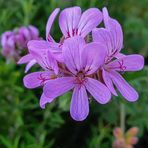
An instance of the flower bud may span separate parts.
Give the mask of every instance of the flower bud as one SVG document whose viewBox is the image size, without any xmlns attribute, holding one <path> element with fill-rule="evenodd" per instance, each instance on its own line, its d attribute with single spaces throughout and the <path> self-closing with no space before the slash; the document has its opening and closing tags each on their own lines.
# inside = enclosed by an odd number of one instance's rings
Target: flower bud
<svg viewBox="0 0 148 148">
<path fill-rule="evenodd" d="M 128 130 L 126 135 L 129 136 L 136 136 L 138 134 L 139 130 L 137 127 L 133 127 Z"/>
<path fill-rule="evenodd" d="M 114 129 L 113 133 L 116 138 L 120 138 L 123 137 L 123 133 L 121 129 L 121 128 L 118 127 Z"/>
</svg>

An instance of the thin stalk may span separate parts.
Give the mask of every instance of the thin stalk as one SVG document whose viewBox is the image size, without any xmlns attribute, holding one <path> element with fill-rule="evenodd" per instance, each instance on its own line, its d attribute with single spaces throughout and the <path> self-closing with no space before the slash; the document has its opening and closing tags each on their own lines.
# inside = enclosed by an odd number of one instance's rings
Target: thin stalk
<svg viewBox="0 0 148 148">
<path fill-rule="evenodd" d="M 120 107 L 120 129 L 121 127 L 123 134 L 125 130 L 125 115 L 126 117 L 125 112 L 125 107 L 124 103 L 121 102 Z"/>
</svg>

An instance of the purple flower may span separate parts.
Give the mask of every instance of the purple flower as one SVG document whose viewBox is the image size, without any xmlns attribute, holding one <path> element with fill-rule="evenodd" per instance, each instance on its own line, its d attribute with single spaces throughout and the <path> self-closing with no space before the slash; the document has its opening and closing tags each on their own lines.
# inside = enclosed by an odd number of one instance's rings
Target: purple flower
<svg viewBox="0 0 148 148">
<path fill-rule="evenodd" d="M 18 33 L 16 37 L 16 41 L 19 46 L 21 46 L 21 48 L 27 48 L 27 45 L 28 41 L 33 40 L 39 40 L 39 32 L 37 28 L 31 25 L 27 26 L 23 26 L 19 28 Z"/>
<path fill-rule="evenodd" d="M 18 62 L 16 63 L 19 64 L 26 64 L 27 63 L 26 67 L 25 68 L 25 73 L 27 73 L 31 67 L 37 63 L 37 62 L 31 54 L 28 54 L 20 58 Z"/>
<path fill-rule="evenodd" d="M 65 39 L 71 37 L 79 35 L 80 36 L 84 37 L 89 33 L 97 26 L 101 23 L 102 19 L 102 14 L 100 10 L 96 8 L 91 8 L 82 13 L 81 12 L 81 8 L 79 7 L 70 7 L 72 8 L 67 8 L 63 10 L 60 14 L 59 19 L 59 25 L 61 30 L 63 34 Z M 47 23 L 46 28 L 46 39 L 49 41 L 53 41 L 53 40 L 50 34 L 50 30 L 55 19 L 60 10 L 59 8 L 58 8 L 53 11 L 53 12 L 50 16 Z"/>
<path fill-rule="evenodd" d="M 72 8 L 68 8 L 62 11 L 59 17 L 59 25 L 63 34 L 65 38 L 68 38 L 74 36 L 79 35 L 83 37 L 84 37 L 89 33 L 91 32 L 93 28 L 94 28 L 100 24 L 102 20 L 102 14 L 100 10 L 96 8 L 91 8 L 87 10 L 83 13 L 81 13 L 81 8 L 79 7 L 74 7 Z"/>
<path fill-rule="evenodd" d="M 27 48 L 27 43 L 31 40 L 40 40 L 39 36 L 39 32 L 37 28 L 31 25 L 27 26 L 29 27 L 24 26 L 20 28 L 18 32 L 20 33 L 16 35 L 16 40 L 17 46 L 23 48 Z M 31 54 L 28 54 L 24 56 L 19 59 L 18 64 L 23 64 L 27 63 L 25 70 L 25 73 L 28 72 L 28 71 L 31 67 L 37 63 L 36 61 Z"/>
<path fill-rule="evenodd" d="M 3 56 L 7 58 L 11 58 L 15 56 L 16 56 L 15 47 L 15 42 L 14 33 L 12 31 L 8 31 L 4 33 L 3 33 L 1 37 L 2 52 Z"/>
<path fill-rule="evenodd" d="M 54 60 L 55 59 L 51 59 L 50 52 L 46 51 L 43 55 L 41 51 L 40 54 L 32 53 L 38 60 L 38 62 L 42 67 L 45 71 L 40 72 L 36 72 L 29 74 L 24 77 L 24 85 L 28 88 L 33 88 L 44 85 L 44 91 L 41 97 L 40 101 L 40 105 L 43 109 L 46 103 L 50 103 L 57 97 L 74 88 L 71 104 L 70 111 L 72 118 L 78 121 L 84 120 L 87 116 L 89 112 L 89 105 L 88 96 L 86 90 L 93 96 L 96 101 L 102 104 L 106 103 L 111 99 L 111 95 L 107 87 L 100 82 L 92 78 L 94 73 L 98 70 L 101 65 L 103 64 L 106 53 L 106 48 L 98 43 L 94 43 L 86 44 L 83 38 L 79 37 L 74 37 L 66 40 L 63 46 L 63 58 L 65 65 L 63 69 L 61 68 L 58 69 L 55 63 L 52 68 L 51 66 Z M 53 73 L 50 69 L 54 69 Z"/>
<path fill-rule="evenodd" d="M 141 70 L 144 65 L 144 60 L 142 56 L 137 54 L 127 55 L 120 53 L 123 46 L 123 35 L 121 26 L 117 21 L 109 16 L 106 8 L 103 9 L 103 16 L 99 9 L 93 8 L 89 9 L 82 13 L 80 7 L 74 7 L 70 8 L 67 8 L 62 11 L 59 16 L 59 25 L 63 34 L 58 44 L 55 40 L 54 40 L 50 33 L 52 25 L 60 10 L 59 8 L 55 9 L 49 17 L 46 27 L 46 40 L 33 40 L 29 41 L 27 45 L 29 50 L 29 53 L 20 59 L 18 64 L 27 63 L 25 73 L 36 63 L 40 65 L 43 70 L 26 75 L 23 80 L 25 87 L 31 89 L 42 86 L 43 88 L 43 92 L 40 99 L 40 107 L 44 109 L 46 104 L 51 102 L 61 95 L 73 89 L 73 92 L 70 107 L 70 112 L 71 116 L 74 120 L 81 121 L 87 117 L 89 112 L 89 100 L 88 93 L 100 104 L 107 104 L 111 98 L 111 93 L 117 96 L 114 86 L 115 85 L 121 94 L 129 101 L 136 101 L 138 98 L 138 94 L 124 79 L 120 74 L 120 72 Z M 22 39 L 30 40 L 29 29 L 22 27 L 20 33 L 23 37 L 18 37 L 21 43 Z M 92 31 L 93 42 L 89 42 L 85 39 Z M 103 17 L 105 28 L 96 28 L 102 20 Z M 32 28 L 30 28 L 34 34 L 38 33 Z"/>
<path fill-rule="evenodd" d="M 38 41 L 38 45 L 37 43 L 36 45 L 37 41 L 31 41 L 28 45 L 29 50 L 29 54 L 25 56 L 24 55 L 22 62 L 21 60 L 18 62 L 23 63 L 23 62 L 25 63 L 29 62 L 26 67 L 26 70 L 32 66 L 32 64 L 38 63 L 42 68 L 44 71 L 35 72 L 27 75 L 24 78 L 24 84 L 26 88 L 32 89 L 40 86 L 44 86 L 46 82 L 50 80 L 50 79 L 54 79 L 58 76 L 59 72 L 58 64 L 57 63 L 56 59 L 55 59 L 53 54 L 48 50 L 49 48 L 48 44 L 44 43 L 47 41 Z M 42 98 L 47 99 L 47 98 L 43 93 L 41 97 Z M 31 46 L 30 44 L 31 42 Z M 36 50 L 37 49 L 39 50 Z"/>
<path fill-rule="evenodd" d="M 62 37 L 60 42 L 58 43 L 56 43 L 50 34 L 50 31 L 53 23 L 60 10 L 59 8 L 56 8 L 49 17 L 46 27 L 46 41 L 30 41 L 28 44 L 28 48 L 33 48 L 34 44 L 37 50 L 40 49 L 40 44 L 41 46 L 43 45 L 45 49 L 47 49 L 52 53 L 53 53 L 55 58 L 59 61 L 61 62 L 62 60 L 61 54 L 62 52 L 62 46 L 64 41 L 68 38 L 79 35 L 83 37 L 84 37 L 89 33 L 93 30 L 92 29 L 96 27 L 102 20 L 102 14 L 100 10 L 96 8 L 93 8 L 89 9 L 82 14 L 81 13 L 81 8 L 79 7 L 74 7 L 70 8 L 67 8 L 63 10 L 60 14 L 59 19 L 59 25 L 64 36 Z M 25 71 L 26 72 L 36 63 L 34 58 L 30 60 L 30 53 L 28 56 L 22 57 L 18 63 L 18 64 L 22 64 L 27 62 L 28 63 Z M 22 28 L 24 32 L 25 36 L 28 36 L 28 31 L 24 28 Z M 28 57 L 28 61 L 27 59 Z"/>
<path fill-rule="evenodd" d="M 60 53 L 61 55 L 61 50 L 59 50 L 59 44 L 55 42 L 52 38 L 51 36 L 50 43 L 48 41 L 42 40 L 33 40 L 28 42 L 28 48 L 31 49 L 28 54 L 22 57 L 18 62 L 18 64 L 23 64 L 27 63 L 25 70 L 25 73 L 27 73 L 31 67 L 37 63 L 36 58 L 35 56 L 34 58 L 34 54 L 30 53 L 30 51 L 34 50 L 34 52 L 39 51 L 40 53 L 40 49 L 45 52 L 48 50 L 56 54 L 56 53 L 58 54 Z M 58 8 L 54 10 L 50 16 L 47 23 L 46 28 L 46 39 L 47 37 L 47 33 L 48 35 L 52 26 L 52 24 L 55 18 L 58 13 L 59 9 Z M 26 32 L 25 34 L 27 34 Z M 57 56 L 58 58 L 58 55 Z"/>
<path fill-rule="evenodd" d="M 7 59 L 14 59 L 16 62 L 20 57 L 20 55 L 23 49 L 26 48 L 27 48 L 27 44 L 29 40 L 38 39 L 39 39 L 39 33 L 37 28 L 31 25 L 27 26 L 24 26 L 19 28 L 19 29 L 11 31 L 6 31 L 6 32 L 2 34 L 1 39 L 2 49 L 2 53 L 6 58 Z"/>
<path fill-rule="evenodd" d="M 96 42 L 104 43 L 108 50 L 108 53 L 105 59 L 105 62 L 100 71 L 102 72 L 102 77 L 104 82 L 111 92 L 116 96 L 117 96 L 117 94 L 114 88 L 113 84 L 114 84 L 125 99 L 132 102 L 132 101 L 136 101 L 138 98 L 138 94 L 124 79 L 119 73 L 119 72 L 132 71 L 137 71 L 142 69 L 144 65 L 144 60 L 142 56 L 137 54 L 129 55 L 124 55 L 120 53 L 121 50 L 123 46 L 123 36 L 122 29 L 120 25 L 116 20 L 111 18 L 108 14 L 108 12 L 106 8 L 103 8 L 103 16 L 104 20 L 105 28 L 94 29 L 92 35 L 93 33 L 93 40 Z"/>
</svg>

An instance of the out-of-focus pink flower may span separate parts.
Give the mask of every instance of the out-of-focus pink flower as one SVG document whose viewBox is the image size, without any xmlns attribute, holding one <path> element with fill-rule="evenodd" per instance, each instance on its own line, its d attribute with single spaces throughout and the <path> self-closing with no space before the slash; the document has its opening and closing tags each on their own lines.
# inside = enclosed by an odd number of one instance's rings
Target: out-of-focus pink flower
<svg viewBox="0 0 148 148">
<path fill-rule="evenodd" d="M 29 26 L 24 26 L 20 28 L 19 27 L 18 33 L 18 37 L 16 41 L 19 45 L 21 42 L 22 47 L 27 48 L 27 45 L 28 41 L 32 40 L 36 40 L 37 39 L 38 41 L 39 37 L 39 32 L 37 28 L 31 25 Z"/>
<path fill-rule="evenodd" d="M 113 144 L 113 148 L 133 148 L 133 144 L 134 145 L 138 142 L 138 138 L 136 137 L 138 133 L 139 129 L 137 127 L 133 127 L 129 129 L 126 133 L 122 133 L 124 132 L 121 130 L 122 129 L 118 127 L 114 129 L 113 133 L 115 137 L 115 140 Z"/>
<path fill-rule="evenodd" d="M 12 31 L 7 31 L 2 34 L 1 39 L 2 51 L 2 55 L 8 60 L 12 59 L 16 61 L 18 60 L 21 55 L 19 54 L 21 54 L 23 49 L 28 47 L 27 46 L 28 41 L 35 39 L 39 39 L 39 32 L 37 28 L 31 25 L 27 26 L 25 26 L 21 27 L 16 30 L 16 29 Z"/>
<path fill-rule="evenodd" d="M 2 51 L 2 55 L 7 58 L 16 58 L 17 54 L 15 50 L 15 35 L 13 31 L 6 31 L 6 32 L 2 34 L 1 39 Z"/>
</svg>

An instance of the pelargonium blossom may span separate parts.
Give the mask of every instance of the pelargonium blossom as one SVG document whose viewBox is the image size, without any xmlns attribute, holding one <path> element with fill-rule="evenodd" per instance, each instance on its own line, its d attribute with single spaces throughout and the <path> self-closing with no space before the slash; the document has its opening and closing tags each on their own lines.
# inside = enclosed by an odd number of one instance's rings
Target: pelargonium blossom
<svg viewBox="0 0 148 148">
<path fill-rule="evenodd" d="M 62 11 L 59 16 L 59 25 L 61 30 L 63 34 L 58 44 L 53 38 L 50 33 L 53 23 L 60 10 L 59 8 L 56 8 L 51 14 L 48 19 L 46 26 L 46 40 L 38 41 L 39 40 L 30 41 L 28 45 L 30 49 L 31 48 L 35 48 L 33 46 L 35 45 L 36 50 L 40 49 L 41 46 L 45 48 L 45 50 L 49 50 L 50 52 L 54 54 L 54 56 L 57 60 L 61 62 L 62 60 L 62 54 L 61 56 L 62 50 L 62 46 L 65 40 L 71 37 L 76 36 L 81 36 L 84 38 L 88 34 L 96 27 L 101 23 L 102 19 L 102 14 L 100 10 L 96 8 L 91 8 L 82 13 L 81 12 L 81 8 L 79 7 L 70 7 L 72 8 L 67 8 Z M 18 61 L 19 64 L 28 63 L 25 72 L 27 72 L 36 62 L 35 57 L 34 59 L 30 52 L 29 54 L 21 58 L 19 62 Z"/>
<path fill-rule="evenodd" d="M 110 17 L 106 8 L 103 8 L 103 21 L 104 19 L 105 28 L 100 28 L 94 29 L 92 34 L 94 42 L 98 42 L 104 44 L 107 48 L 108 49 L 108 53 L 105 59 L 105 63 L 104 64 L 100 70 L 101 76 L 103 80 L 106 85 L 115 96 L 117 96 L 117 94 L 114 88 L 113 83 L 122 95 L 123 97 L 129 101 L 136 101 L 138 98 L 138 94 L 124 79 L 121 75 L 120 72 L 133 71 L 137 71 L 142 69 L 144 65 L 144 60 L 142 56 L 137 54 L 127 55 L 125 55 L 121 53 L 120 52 L 123 46 L 123 34 L 121 26 L 118 22 L 117 20 L 113 19 Z"/>
<path fill-rule="evenodd" d="M 61 40 L 59 43 L 59 47 L 62 46 L 64 40 L 71 37 L 78 36 L 82 36 L 83 38 L 87 35 L 96 27 L 101 23 L 102 19 L 102 14 L 100 10 L 96 8 L 91 8 L 82 13 L 81 10 L 81 8 L 77 6 L 73 7 L 67 8 L 62 11 L 59 16 L 59 25 L 61 30 L 63 34 L 62 38 L 61 36 Z M 58 8 L 53 11 L 53 12 L 50 16 L 47 23 L 46 28 L 46 39 L 50 42 L 55 42 L 50 34 L 50 31 L 53 23 L 60 10 L 59 8 Z"/>
<path fill-rule="evenodd" d="M 39 32 L 37 28 L 31 25 L 27 26 L 23 26 L 18 29 L 17 33 L 15 39 L 16 37 L 16 43 L 19 48 L 27 48 L 27 45 L 28 41 L 33 40 L 39 40 Z"/>
<path fill-rule="evenodd" d="M 74 37 L 65 41 L 64 45 L 63 46 L 63 58 L 65 66 L 66 66 L 65 69 L 59 69 L 59 75 L 55 78 L 50 78 L 51 74 L 47 71 L 43 73 L 43 71 L 41 74 L 37 73 L 30 74 L 26 76 L 25 75 L 24 82 L 25 86 L 29 88 L 35 87 L 41 85 L 41 79 L 46 81 L 46 83 L 44 83 L 43 94 L 45 97 L 42 96 L 40 101 L 40 105 L 44 108 L 46 103 L 51 102 L 57 97 L 72 89 L 74 89 L 74 91 L 72 97 L 70 108 L 70 113 L 73 119 L 80 121 L 84 120 L 87 116 L 89 112 L 89 107 L 87 91 L 93 96 L 96 101 L 102 104 L 106 103 L 110 100 L 111 96 L 110 92 L 106 86 L 97 80 L 93 79 L 93 75 L 99 68 L 104 62 L 104 59 L 106 55 L 106 48 L 100 44 L 98 43 L 92 43 L 86 44 L 84 39 L 81 37 Z M 46 57 L 48 58 L 45 60 L 51 61 L 50 57 Z M 49 76 L 47 76 L 47 73 L 49 73 Z"/>
<path fill-rule="evenodd" d="M 49 17 L 46 27 L 46 40 L 32 40 L 27 43 L 29 53 L 20 59 L 19 64 L 28 63 L 26 67 L 26 72 L 36 63 L 42 67 L 41 71 L 34 72 L 26 75 L 23 80 L 25 87 L 32 89 L 38 87 L 43 87 L 43 92 L 40 99 L 40 107 L 45 108 L 46 104 L 50 103 L 59 96 L 69 91 L 73 90 L 70 108 L 71 117 L 75 120 L 80 121 L 84 120 L 88 116 L 89 110 L 89 100 L 92 96 L 99 104 L 105 104 L 109 102 L 111 98 L 111 93 L 117 96 L 114 86 L 115 85 L 121 94 L 129 101 L 134 101 L 138 99 L 138 94 L 123 78 L 119 72 L 142 70 L 144 63 L 143 56 L 135 54 L 131 55 L 125 55 L 120 52 L 123 46 L 123 35 L 121 26 L 117 21 L 109 16 L 106 8 L 103 9 L 103 15 L 98 8 L 91 8 L 82 13 L 80 7 L 73 7 L 71 8 L 67 8 L 62 11 L 59 16 L 59 25 L 63 35 L 62 36 L 59 42 L 56 42 L 50 34 L 51 28 L 54 21 L 60 10 L 59 8 L 55 9 Z M 101 22 L 103 18 L 105 28 L 96 28 Z M 92 33 L 93 41 L 86 40 L 87 36 Z"/>
<path fill-rule="evenodd" d="M 7 31 L 3 33 L 1 37 L 2 53 L 3 55 L 7 60 L 12 59 L 16 61 L 20 58 L 20 54 L 22 53 L 23 49 L 27 48 L 27 42 L 34 39 L 39 39 L 39 33 L 37 28 L 31 25 L 27 26 L 23 26 L 17 29 L 15 29 L 11 31 Z"/>
</svg>

